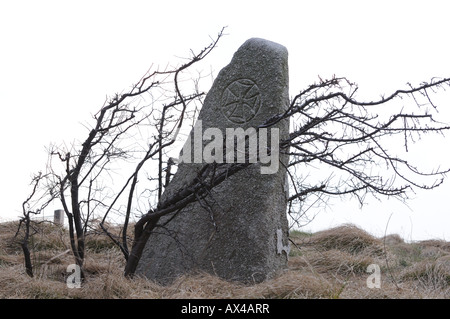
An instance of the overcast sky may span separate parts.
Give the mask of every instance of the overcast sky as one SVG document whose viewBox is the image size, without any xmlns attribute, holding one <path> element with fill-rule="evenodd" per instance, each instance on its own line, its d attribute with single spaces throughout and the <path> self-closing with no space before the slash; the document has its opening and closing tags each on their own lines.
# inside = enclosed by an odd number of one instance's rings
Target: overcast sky
<svg viewBox="0 0 450 319">
<path fill-rule="evenodd" d="M 1 219 L 8 220 L 20 215 L 22 202 L 28 194 L 31 175 L 44 168 L 47 159 L 45 147 L 51 143 L 85 138 L 83 125 L 101 106 L 107 96 L 128 88 L 134 83 L 153 65 L 180 64 L 180 57 L 189 57 L 189 50 L 199 51 L 226 25 L 226 35 L 220 42 L 219 46 L 204 62 L 205 73 L 217 74 L 230 60 L 237 48 L 248 38 L 259 37 L 283 44 L 289 50 L 290 96 L 322 77 L 345 76 L 360 85 L 359 96 L 371 100 L 405 86 L 408 81 L 415 84 L 437 77 L 450 77 L 448 29 L 449 1 L 241 1 L 132 1 L 23 1 L 0 1 L 0 103 L 2 111 L 0 173 Z M 439 189 L 427 192 L 418 192 L 408 207 L 393 201 L 371 202 L 361 210 L 356 203 L 336 203 L 328 209 L 320 212 L 307 229 L 318 230 L 350 222 L 360 226 L 376 235 L 382 235 L 388 225 L 388 233 L 398 233 L 406 239 L 440 238 L 450 240 L 450 209 L 447 202 L 450 186 L 450 180 Z M 450 166 L 450 139 L 436 138 L 415 149 L 420 163 L 438 159 L 442 167 Z M 450 90 L 440 95 L 440 120 L 450 123 Z"/>
</svg>

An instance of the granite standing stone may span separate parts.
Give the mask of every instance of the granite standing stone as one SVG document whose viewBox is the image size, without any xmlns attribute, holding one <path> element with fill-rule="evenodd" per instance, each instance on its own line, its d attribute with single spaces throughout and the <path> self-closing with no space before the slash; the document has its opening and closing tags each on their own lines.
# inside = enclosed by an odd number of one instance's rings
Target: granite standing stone
<svg viewBox="0 0 450 319">
<path fill-rule="evenodd" d="M 238 281 L 247 283 L 259 282 L 272 277 L 286 268 L 289 251 L 288 234 L 288 224 L 286 214 L 286 170 L 284 165 L 288 160 L 287 155 L 280 154 L 276 172 L 262 174 L 261 168 L 270 165 L 258 162 L 235 174 L 213 189 L 207 200 L 213 211 L 208 211 L 197 202 L 189 205 L 176 215 L 164 216 L 149 238 L 135 272 L 166 285 L 180 275 L 199 271 L 213 274 L 228 280 Z M 253 38 L 248 40 L 238 49 L 229 65 L 221 70 L 206 97 L 196 125 L 201 124 L 202 134 L 209 128 L 218 128 L 226 137 L 227 129 L 240 128 L 244 130 L 255 128 L 269 118 L 284 111 L 289 104 L 288 89 L 288 53 L 284 46 L 263 39 Z M 177 172 L 163 194 L 162 200 L 176 193 L 185 185 L 195 178 L 202 163 L 189 163 L 185 162 L 179 164 Z M 274 127 L 279 129 L 280 140 L 289 133 L 289 121 L 285 120 L 280 122 Z M 194 147 L 193 137 L 195 133 L 191 131 L 191 139 L 187 141 L 185 147 L 190 145 Z M 203 147 L 211 141 L 203 140 Z M 269 128 L 268 135 L 274 132 Z M 170 222 L 164 225 L 171 218 Z"/>
</svg>

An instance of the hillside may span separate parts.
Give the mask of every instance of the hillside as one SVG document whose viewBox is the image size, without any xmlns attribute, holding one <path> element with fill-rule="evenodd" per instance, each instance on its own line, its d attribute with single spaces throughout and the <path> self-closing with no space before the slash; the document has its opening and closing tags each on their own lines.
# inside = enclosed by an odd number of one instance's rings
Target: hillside
<svg viewBox="0 0 450 319">
<path fill-rule="evenodd" d="M 119 250 L 105 236 L 94 232 L 87 237 L 87 255 L 85 265 L 87 281 L 81 288 L 68 288 L 65 281 L 70 274 L 66 268 L 73 262 L 66 230 L 51 224 L 41 224 L 30 244 L 35 272 L 34 279 L 25 274 L 22 251 L 14 238 L 18 223 L 0 223 L 0 298 L 205 298 L 340 298 L 344 299 L 365 298 L 450 298 L 450 243 L 438 240 L 430 240 L 411 243 L 406 243 L 397 235 L 389 235 L 384 238 L 376 238 L 351 224 L 312 234 L 293 232 L 291 238 L 293 242 L 289 262 L 289 269 L 278 277 L 257 285 L 244 285 L 225 281 L 210 275 L 183 276 L 170 286 L 160 286 L 143 278 L 128 280 L 123 277 L 124 260 Z M 366 271 L 371 264 L 378 265 L 380 270 L 380 288 L 368 288 L 368 278 L 373 274 Z"/>
</svg>

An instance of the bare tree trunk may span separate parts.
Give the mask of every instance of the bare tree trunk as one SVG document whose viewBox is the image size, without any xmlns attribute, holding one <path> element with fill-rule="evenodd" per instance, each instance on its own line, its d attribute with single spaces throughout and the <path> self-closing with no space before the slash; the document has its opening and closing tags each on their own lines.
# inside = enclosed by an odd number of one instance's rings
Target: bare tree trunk
<svg viewBox="0 0 450 319">
<path fill-rule="evenodd" d="M 27 275 L 31 277 L 34 277 L 30 251 L 29 250 L 28 243 L 29 239 L 30 219 L 28 215 L 25 221 L 25 235 L 22 242 L 21 243 L 21 247 L 24 254 L 25 263 L 25 267 Z"/>
<path fill-rule="evenodd" d="M 32 220 L 31 219 L 31 215 L 38 215 L 43 210 L 55 199 L 54 190 L 53 188 L 45 189 L 44 194 L 38 201 L 39 205 L 37 209 L 33 210 L 31 203 L 36 194 L 39 190 L 39 183 L 44 179 L 48 177 L 47 175 L 42 175 L 42 172 L 33 177 L 33 188 L 31 193 L 28 197 L 22 204 L 22 210 L 23 216 L 20 220 L 18 228 L 16 233 L 14 237 L 16 238 L 20 231 L 22 226 L 24 226 L 24 235 L 20 243 L 23 252 L 26 272 L 28 276 L 33 277 L 33 267 L 31 258 L 31 254 L 29 248 L 29 240 L 32 235 L 30 232 Z M 46 194 L 48 197 L 42 202 L 39 201 L 43 198 L 46 197 Z"/>
<path fill-rule="evenodd" d="M 135 227 L 135 231 L 137 231 L 139 235 L 133 245 L 127 261 L 124 273 L 125 277 L 133 277 L 139 261 L 141 257 L 146 244 L 150 235 L 152 231 L 156 226 L 158 221 L 159 221 L 159 217 L 150 219 L 142 230 L 142 225 L 138 222 Z"/>
</svg>

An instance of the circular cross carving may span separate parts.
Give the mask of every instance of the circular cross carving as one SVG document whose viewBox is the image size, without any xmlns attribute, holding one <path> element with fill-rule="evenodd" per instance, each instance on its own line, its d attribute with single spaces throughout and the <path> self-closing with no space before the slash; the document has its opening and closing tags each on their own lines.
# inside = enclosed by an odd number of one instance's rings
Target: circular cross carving
<svg viewBox="0 0 450 319">
<path fill-rule="evenodd" d="M 221 104 L 221 109 L 226 118 L 234 123 L 241 124 L 246 123 L 253 119 L 260 109 L 261 103 L 261 95 L 258 86 L 251 79 L 241 79 L 233 82 L 227 86 L 222 95 Z"/>
</svg>

